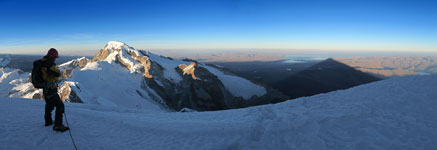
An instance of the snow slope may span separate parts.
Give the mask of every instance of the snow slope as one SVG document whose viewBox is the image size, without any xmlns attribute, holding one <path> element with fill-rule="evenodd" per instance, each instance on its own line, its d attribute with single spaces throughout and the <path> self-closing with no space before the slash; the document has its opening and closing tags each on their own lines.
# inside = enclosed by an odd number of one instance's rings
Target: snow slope
<svg viewBox="0 0 437 150">
<path fill-rule="evenodd" d="M 222 82 L 223 84 L 232 95 L 236 96 L 240 96 L 245 99 L 249 99 L 253 96 L 261 96 L 266 94 L 267 93 L 264 87 L 255 84 L 250 81 L 240 77 L 231 75 L 227 75 L 215 68 L 208 66 L 203 66 L 206 68 L 211 72 L 217 76 Z"/>
<path fill-rule="evenodd" d="M 31 83 L 27 82 L 30 73 L 26 73 L 18 69 L 4 68 L 0 67 L 0 97 L 6 97 L 16 94 L 11 92 L 16 91 L 23 90 L 32 86 Z M 24 98 L 32 98 L 31 96 L 29 97 L 30 93 L 29 94 L 29 95 L 23 94 L 22 97 Z"/>
<path fill-rule="evenodd" d="M 81 89 L 77 94 L 85 103 L 94 104 L 98 104 L 110 106 L 117 106 L 131 108 L 139 108 L 153 110 L 158 110 L 160 109 L 159 105 L 155 104 L 148 99 L 152 99 L 148 97 L 141 97 L 138 93 L 144 92 L 141 88 L 141 82 L 142 75 L 138 74 L 131 74 L 126 68 L 119 65 L 115 63 L 110 63 L 103 61 L 99 62 L 93 62 L 88 64 L 83 68 L 76 70 L 78 71 L 73 72 L 73 76 L 68 80 L 76 83 L 75 85 Z M 147 94 L 143 94 L 141 95 L 147 96 Z"/>
<path fill-rule="evenodd" d="M 364 85 L 341 91 L 337 91 L 298 99 L 277 104 L 222 111 L 185 113 L 153 111 L 136 108 L 132 109 L 102 105 L 66 103 L 66 112 L 73 136 L 79 149 L 224 149 L 365 149 L 437 149 L 437 139 L 437 75 L 405 77 L 385 80 Z M 73 149 L 68 133 L 55 133 L 48 127 L 43 127 L 43 116 L 44 102 L 21 99 L 0 98 L 0 144 L 0 149 Z"/>
</svg>

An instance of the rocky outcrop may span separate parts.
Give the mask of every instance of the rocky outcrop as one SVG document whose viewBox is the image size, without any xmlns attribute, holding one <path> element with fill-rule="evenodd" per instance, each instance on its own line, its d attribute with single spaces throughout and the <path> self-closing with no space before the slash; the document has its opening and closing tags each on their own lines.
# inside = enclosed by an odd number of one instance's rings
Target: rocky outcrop
<svg viewBox="0 0 437 150">
<path fill-rule="evenodd" d="M 141 63 L 144 69 L 144 76 L 147 78 L 151 78 L 153 77 L 149 72 L 151 66 L 151 62 L 149 58 L 146 56 L 138 56 L 137 53 L 136 53 L 132 51 L 131 53 L 130 51 L 130 55 L 136 60 Z"/>
<path fill-rule="evenodd" d="M 144 59 L 146 58 L 143 57 L 139 58 L 139 59 L 142 64 L 143 64 L 144 68 L 144 73 L 145 71 L 144 75 L 146 78 L 150 78 L 154 77 L 149 73 L 149 71 L 151 67 L 151 61 L 148 59 Z"/>
<path fill-rule="evenodd" d="M 100 49 L 102 50 L 99 50 L 93 58 L 93 61 L 100 61 L 104 60 L 108 57 L 109 53 L 109 50 L 105 49 Z"/>
<path fill-rule="evenodd" d="M 71 78 L 72 76 L 72 71 L 74 70 L 70 69 L 64 69 L 66 70 L 62 70 L 61 73 L 61 77 L 64 79 Z"/>
<path fill-rule="evenodd" d="M 195 72 L 195 68 L 199 67 L 198 66 L 196 62 L 191 62 L 191 64 L 187 66 L 186 64 L 182 64 L 178 66 L 180 70 L 181 69 L 183 71 L 183 75 L 184 75 L 188 74 L 192 76 L 193 80 L 196 80 L 197 78 L 194 73 Z"/>
<path fill-rule="evenodd" d="M 88 59 L 84 57 L 81 58 L 72 60 L 59 66 L 59 68 L 61 71 L 61 78 L 64 79 L 71 78 L 72 76 L 73 69 L 80 67 L 81 68 L 85 67 L 91 60 Z"/>
<path fill-rule="evenodd" d="M 143 84 L 152 89 L 164 100 L 167 106 L 172 109 L 178 111 L 184 108 L 188 108 L 196 110 L 204 111 L 209 110 L 219 110 L 231 108 L 224 103 L 228 99 L 239 99 L 232 96 L 223 86 L 219 79 L 213 74 L 208 71 L 204 68 L 198 67 L 196 72 L 198 77 L 202 79 L 209 79 L 207 80 L 195 80 L 190 76 L 182 76 L 183 80 L 179 83 L 175 83 L 168 79 L 164 77 L 164 73 L 162 67 L 157 63 L 152 63 L 151 72 L 154 76 L 154 78 L 146 78 Z M 178 73 L 183 74 L 182 70 L 178 68 L 174 68 Z"/>
<path fill-rule="evenodd" d="M 65 82 L 59 87 L 58 88 L 58 92 L 59 90 L 61 100 L 65 102 L 74 102 L 83 103 L 83 101 L 77 95 L 73 89 L 72 90 L 71 86 L 75 86 L 76 85 L 72 82 Z"/>
<path fill-rule="evenodd" d="M 81 67 L 81 68 L 85 67 L 88 62 L 90 62 L 90 60 L 84 57 L 81 58 L 73 60 L 70 64 L 70 66 L 74 68 L 75 67 Z"/>
<path fill-rule="evenodd" d="M 128 70 L 131 70 L 132 69 L 132 65 L 123 60 L 121 57 L 117 56 L 116 58 L 115 56 L 115 62 L 118 63 L 119 63 L 124 66 L 128 68 Z"/>
</svg>

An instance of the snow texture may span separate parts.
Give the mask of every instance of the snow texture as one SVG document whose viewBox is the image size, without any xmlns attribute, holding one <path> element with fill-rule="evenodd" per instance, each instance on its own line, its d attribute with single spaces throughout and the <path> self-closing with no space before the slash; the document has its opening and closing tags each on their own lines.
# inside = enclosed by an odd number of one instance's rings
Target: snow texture
<svg viewBox="0 0 437 150">
<path fill-rule="evenodd" d="M 141 88 L 142 74 L 133 74 L 124 67 L 116 63 L 109 63 L 105 61 L 90 62 L 83 68 L 78 68 L 73 71 L 73 76 L 67 80 L 75 83 L 75 85 L 79 90 L 77 94 L 83 101 L 84 103 L 93 104 L 99 104 L 109 106 L 115 106 L 131 108 L 137 108 L 151 110 L 160 110 L 159 105 L 153 103 L 149 97 L 143 97 L 140 95 L 147 96 L 147 94 L 141 94 L 137 93 L 143 90 Z"/>
<path fill-rule="evenodd" d="M 437 95 L 436 91 L 437 75 L 428 76 L 412 76 L 385 80 L 364 85 L 345 90 L 296 99 L 277 104 L 222 111 L 206 112 L 166 112 L 140 109 L 136 108 L 115 107 L 104 105 L 66 103 L 66 112 L 73 136 L 79 149 L 83 150 L 104 149 L 246 149 L 341 149 L 437 149 Z M 68 132 L 64 133 L 53 132 L 50 127 L 43 127 L 44 101 L 40 101 L 21 99 L 0 98 L 0 144 L 0 149 L 74 149 Z M 98 64 L 93 68 L 102 68 L 109 64 Z"/>
<path fill-rule="evenodd" d="M 18 69 L 4 68 L 0 68 L 0 97 L 15 97 L 32 98 L 31 93 L 20 93 L 10 94 L 13 92 L 10 90 L 17 91 L 27 91 L 30 87 L 31 86 L 33 87 L 30 82 L 27 82 L 30 74 L 22 71 Z"/>
<path fill-rule="evenodd" d="M 230 93 L 235 96 L 240 96 L 244 99 L 249 99 L 254 95 L 258 96 L 262 96 L 266 94 L 266 89 L 262 86 L 255 84 L 250 81 L 240 77 L 231 75 L 227 75 L 215 68 L 208 66 L 202 66 L 206 68 L 207 68 L 210 72 L 216 75 Z"/>
</svg>

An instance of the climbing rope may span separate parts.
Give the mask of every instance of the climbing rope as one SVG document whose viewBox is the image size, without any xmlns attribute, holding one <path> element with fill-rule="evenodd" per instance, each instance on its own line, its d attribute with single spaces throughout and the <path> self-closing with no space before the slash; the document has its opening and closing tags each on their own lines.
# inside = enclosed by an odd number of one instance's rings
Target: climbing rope
<svg viewBox="0 0 437 150">
<path fill-rule="evenodd" d="M 73 144 L 76 150 L 78 150 L 72 135 L 71 132 L 71 128 L 68 130 Z M 71 126 L 69 125 L 66 113 L 64 112 L 66 123 L 69 128 Z"/>
</svg>

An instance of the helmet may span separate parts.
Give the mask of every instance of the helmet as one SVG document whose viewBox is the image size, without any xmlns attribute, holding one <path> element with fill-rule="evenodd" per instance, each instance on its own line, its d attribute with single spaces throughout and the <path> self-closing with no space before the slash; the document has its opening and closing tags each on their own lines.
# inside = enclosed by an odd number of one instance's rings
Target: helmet
<svg viewBox="0 0 437 150">
<path fill-rule="evenodd" d="M 47 55 L 48 57 L 53 58 L 58 58 L 58 53 L 56 49 L 55 48 L 51 48 L 48 52 Z"/>
</svg>

